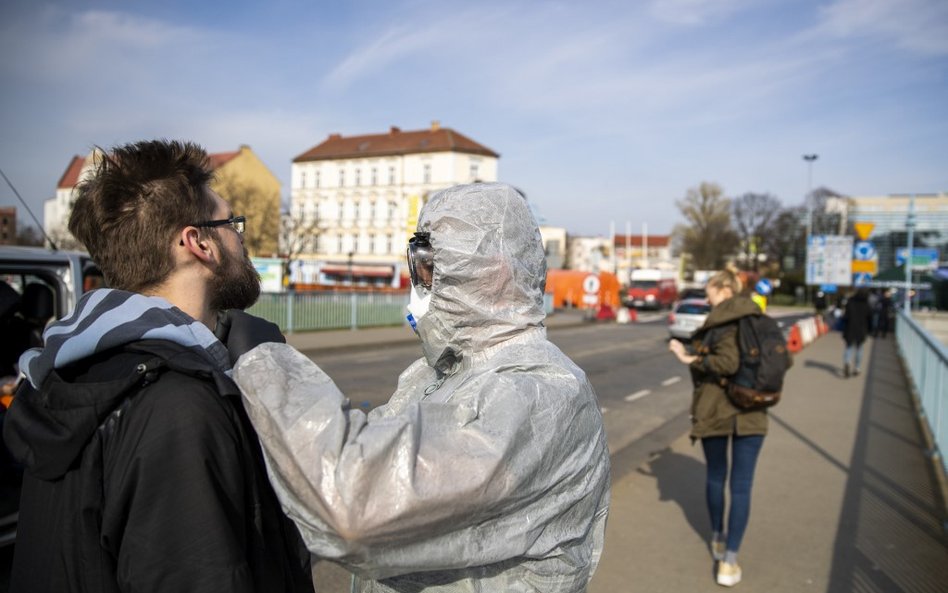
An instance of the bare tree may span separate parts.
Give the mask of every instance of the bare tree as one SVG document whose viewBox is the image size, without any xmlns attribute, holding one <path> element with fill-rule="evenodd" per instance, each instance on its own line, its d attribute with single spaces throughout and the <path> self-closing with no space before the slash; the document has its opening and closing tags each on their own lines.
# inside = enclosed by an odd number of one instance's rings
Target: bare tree
<svg viewBox="0 0 948 593">
<path fill-rule="evenodd" d="M 758 270 L 758 255 L 762 253 L 768 255 L 772 255 L 765 250 L 764 238 L 771 234 L 773 224 L 781 210 L 780 200 L 769 194 L 746 193 L 732 201 L 733 218 L 736 224 L 736 230 L 748 267 L 754 271 Z"/>
<path fill-rule="evenodd" d="M 245 247 L 252 256 L 269 255 L 277 253 L 279 245 L 280 221 L 280 197 L 278 192 L 268 192 L 258 185 L 238 180 L 229 176 L 216 179 L 215 189 L 221 197 L 227 200 L 235 214 L 247 216 L 246 230 L 243 239 Z"/>
<path fill-rule="evenodd" d="M 291 265 L 302 253 L 311 253 L 317 250 L 320 231 L 318 217 L 306 215 L 302 210 L 296 214 L 287 210 L 281 213 L 279 242 L 280 248 L 280 254 L 284 259 L 284 273 L 286 277 L 290 278 Z"/>
<path fill-rule="evenodd" d="M 730 213 L 731 201 L 724 197 L 721 187 L 714 183 L 702 182 L 699 187 L 689 189 L 684 199 L 677 201 L 676 205 L 686 220 L 686 224 L 677 225 L 673 231 L 683 250 L 691 256 L 691 261 L 696 269 L 721 269 L 727 260 L 736 250 L 739 243 L 738 237 L 731 226 Z"/>
<path fill-rule="evenodd" d="M 18 224 L 16 239 L 16 244 L 23 246 L 43 246 L 45 239 L 40 231 L 34 226 L 22 222 Z"/>
</svg>

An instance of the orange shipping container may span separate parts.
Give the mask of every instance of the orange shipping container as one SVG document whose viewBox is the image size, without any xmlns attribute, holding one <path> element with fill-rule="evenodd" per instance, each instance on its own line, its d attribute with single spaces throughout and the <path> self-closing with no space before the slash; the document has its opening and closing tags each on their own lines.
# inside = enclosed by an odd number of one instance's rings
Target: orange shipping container
<svg viewBox="0 0 948 593">
<path fill-rule="evenodd" d="M 594 273 L 574 270 L 550 269 L 547 273 L 545 292 L 553 295 L 553 309 L 572 307 L 582 309 L 592 307 L 583 298 L 586 293 L 584 289 L 584 283 L 587 277 L 593 276 L 599 279 L 598 304 L 604 304 L 616 309 L 620 306 L 619 290 L 620 286 L 617 277 L 609 272 Z"/>
</svg>

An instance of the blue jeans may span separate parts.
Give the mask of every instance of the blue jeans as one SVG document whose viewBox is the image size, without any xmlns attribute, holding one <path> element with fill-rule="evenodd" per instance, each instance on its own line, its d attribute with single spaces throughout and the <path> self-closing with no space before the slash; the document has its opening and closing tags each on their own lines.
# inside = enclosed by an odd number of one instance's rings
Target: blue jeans
<svg viewBox="0 0 948 593">
<path fill-rule="evenodd" d="M 749 518 L 752 485 L 757 459 L 763 443 L 763 435 L 711 437 L 701 439 L 707 465 L 706 498 L 713 531 L 724 533 L 725 484 L 728 474 L 728 442 L 731 442 L 730 495 L 730 507 L 728 515 L 726 550 L 735 553 L 739 550 Z"/>
<path fill-rule="evenodd" d="M 844 366 L 848 366 L 851 360 L 854 358 L 854 368 L 859 371 L 861 364 L 863 342 L 854 342 L 852 343 L 847 343 L 844 352 L 843 363 L 844 361 Z"/>
</svg>

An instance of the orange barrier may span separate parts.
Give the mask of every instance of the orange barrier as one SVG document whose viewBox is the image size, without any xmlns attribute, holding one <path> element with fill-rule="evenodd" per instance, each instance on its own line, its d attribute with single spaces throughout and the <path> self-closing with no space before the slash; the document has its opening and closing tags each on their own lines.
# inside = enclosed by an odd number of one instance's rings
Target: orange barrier
<svg viewBox="0 0 948 593">
<path fill-rule="evenodd" d="M 791 329 L 787 342 L 787 347 L 790 352 L 796 353 L 803 349 L 803 344 L 800 330 L 798 325 L 794 324 Z"/>
</svg>

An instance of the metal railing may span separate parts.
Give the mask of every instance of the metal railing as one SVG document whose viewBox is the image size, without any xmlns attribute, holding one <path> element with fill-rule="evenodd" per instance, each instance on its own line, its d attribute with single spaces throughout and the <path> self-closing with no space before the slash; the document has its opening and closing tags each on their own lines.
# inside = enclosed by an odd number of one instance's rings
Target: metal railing
<svg viewBox="0 0 948 593">
<path fill-rule="evenodd" d="M 284 293 L 263 293 L 255 304 L 247 312 L 262 317 L 278 325 L 286 333 L 303 331 L 385 326 L 396 326 L 404 324 L 408 299 L 407 293 L 325 292 L 311 292 L 298 293 L 292 291 Z"/>
<path fill-rule="evenodd" d="M 406 324 L 408 293 L 338 292 L 291 292 L 282 293 L 262 293 L 256 304 L 247 311 L 277 324 L 284 333 L 304 331 L 340 329 L 357 329 L 366 327 L 395 326 Z M 544 294 L 544 308 L 548 315 L 553 313 L 553 299 L 551 294 Z"/>
<path fill-rule="evenodd" d="M 940 343 L 914 319 L 900 310 L 895 332 L 899 349 L 908 371 L 909 377 L 920 401 L 923 419 L 927 424 L 934 442 L 934 450 L 930 452 L 932 456 L 940 457 L 942 469 L 948 471 L 944 454 L 948 449 L 948 389 L 948 349 Z"/>
</svg>

